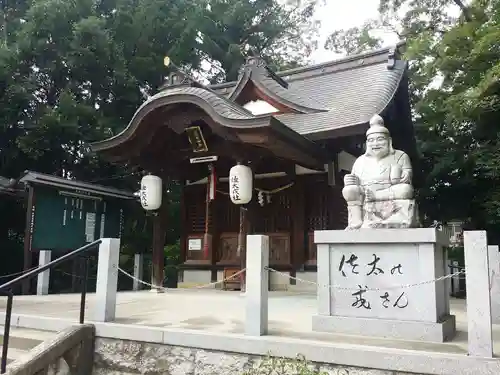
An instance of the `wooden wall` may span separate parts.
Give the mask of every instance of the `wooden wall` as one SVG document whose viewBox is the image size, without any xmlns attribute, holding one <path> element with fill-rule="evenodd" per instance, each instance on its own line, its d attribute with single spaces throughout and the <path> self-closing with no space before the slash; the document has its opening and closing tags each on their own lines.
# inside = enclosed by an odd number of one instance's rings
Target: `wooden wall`
<svg viewBox="0 0 500 375">
<path fill-rule="evenodd" d="M 316 265 L 316 250 L 313 240 L 313 230 L 330 229 L 344 229 L 347 224 L 347 208 L 341 194 L 341 186 L 328 186 L 326 174 L 297 176 L 292 187 L 271 196 L 271 202 L 263 206 L 259 206 L 256 192 L 248 211 L 250 227 L 248 234 L 267 234 L 270 238 L 270 265 L 274 268 L 295 271 L 304 267 L 314 269 Z M 182 238 L 184 260 L 193 268 L 198 264 L 204 268 L 210 265 L 212 269 L 220 269 L 231 265 L 235 266 L 241 264 L 236 255 L 239 226 L 239 206 L 232 204 L 227 193 L 227 183 L 218 182 L 216 200 L 211 203 L 209 222 L 209 230 L 212 237 L 214 252 L 209 260 L 204 259 L 203 251 L 187 251 L 187 242 L 189 238 L 202 238 L 204 233 L 206 185 L 190 185 L 185 187 L 183 199 L 183 240 Z M 255 187 L 268 190 L 272 190 L 290 183 L 290 179 L 283 178 L 255 180 Z"/>
</svg>

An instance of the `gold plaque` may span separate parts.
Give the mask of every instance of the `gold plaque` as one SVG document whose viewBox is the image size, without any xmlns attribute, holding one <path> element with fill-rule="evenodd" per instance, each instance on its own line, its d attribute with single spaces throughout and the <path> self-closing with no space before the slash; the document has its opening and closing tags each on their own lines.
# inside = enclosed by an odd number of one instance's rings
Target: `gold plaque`
<svg viewBox="0 0 500 375">
<path fill-rule="evenodd" d="M 186 132 L 193 151 L 194 152 L 198 153 L 199 152 L 207 152 L 208 148 L 200 127 L 198 126 L 194 126 L 192 127 L 186 128 Z"/>
</svg>

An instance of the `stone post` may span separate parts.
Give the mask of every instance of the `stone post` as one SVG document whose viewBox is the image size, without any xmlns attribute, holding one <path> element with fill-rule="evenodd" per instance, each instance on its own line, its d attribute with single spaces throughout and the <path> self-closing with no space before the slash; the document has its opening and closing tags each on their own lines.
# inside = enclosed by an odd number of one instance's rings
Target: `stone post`
<svg viewBox="0 0 500 375">
<path fill-rule="evenodd" d="M 466 297 L 468 336 L 468 350 L 469 356 L 493 358 L 492 324 L 491 313 L 490 286 L 490 274 L 487 239 L 486 231 L 464 231 L 464 248 L 466 276 L 467 299 Z"/>
<path fill-rule="evenodd" d="M 137 281 L 137 279 L 142 280 L 143 278 L 144 253 L 139 253 L 134 255 L 134 270 L 133 275 L 135 279 L 133 281 L 133 290 L 136 291 L 140 290 L 142 288 L 141 283 Z"/>
<path fill-rule="evenodd" d="M 47 295 L 49 291 L 50 269 L 49 269 L 37 275 L 37 295 Z M 51 250 L 41 250 L 39 253 L 39 266 L 43 266 L 47 264 L 51 261 Z"/>
<path fill-rule="evenodd" d="M 246 250 L 246 278 L 245 301 L 246 308 L 245 325 L 245 334 L 253 336 L 261 336 L 267 334 L 268 326 L 268 299 L 269 271 L 265 269 L 269 264 L 269 237 L 264 235 L 247 235 Z"/>
<path fill-rule="evenodd" d="M 332 301 L 330 288 L 331 282 L 331 273 L 329 267 L 323 267 L 317 266 L 317 282 L 318 284 L 317 289 L 318 311 L 318 315 L 330 316 L 332 312 L 331 305 Z M 327 244 L 317 243 L 317 264 L 331 264 L 331 254 L 329 250 L 329 245 Z"/>
<path fill-rule="evenodd" d="M 460 290 L 460 275 L 455 275 L 449 280 L 451 281 L 453 286 L 451 290 L 453 295 L 457 294 Z M 451 264 L 453 267 L 450 268 L 451 274 L 452 274 L 459 271 L 460 266 L 458 261 L 452 261 Z"/>
<path fill-rule="evenodd" d="M 104 238 L 99 246 L 96 294 L 96 300 L 95 302 L 93 320 L 99 322 L 106 322 L 113 321 L 115 317 L 117 288 L 119 259 L 120 243 L 120 239 L 110 238 Z"/>
<path fill-rule="evenodd" d="M 491 306 L 492 324 L 500 324 L 500 259 L 499 246 L 488 246 L 488 250 L 490 273 L 490 286 Z"/>
</svg>

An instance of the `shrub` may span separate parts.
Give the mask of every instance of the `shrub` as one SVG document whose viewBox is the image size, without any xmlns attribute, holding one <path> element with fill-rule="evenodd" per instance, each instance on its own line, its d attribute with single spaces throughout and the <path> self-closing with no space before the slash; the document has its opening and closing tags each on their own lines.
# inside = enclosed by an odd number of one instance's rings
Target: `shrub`
<svg viewBox="0 0 500 375">
<path fill-rule="evenodd" d="M 282 357 L 273 357 L 269 355 L 256 365 L 242 374 L 245 375 L 328 375 L 328 373 L 318 371 L 317 366 L 306 360 L 304 356 L 299 355 L 294 359 L 290 359 Z"/>
</svg>

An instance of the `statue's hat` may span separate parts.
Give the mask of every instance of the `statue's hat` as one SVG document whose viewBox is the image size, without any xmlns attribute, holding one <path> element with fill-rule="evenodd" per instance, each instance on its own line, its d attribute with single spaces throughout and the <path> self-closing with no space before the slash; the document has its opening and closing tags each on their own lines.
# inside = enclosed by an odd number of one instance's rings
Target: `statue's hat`
<svg viewBox="0 0 500 375">
<path fill-rule="evenodd" d="M 369 123 L 370 127 L 367 131 L 366 134 L 367 138 L 370 134 L 378 133 L 387 134 L 385 135 L 390 135 L 390 134 L 389 130 L 385 127 L 383 118 L 380 115 L 376 114 L 371 118 Z"/>
</svg>

